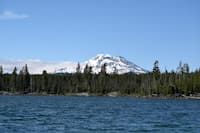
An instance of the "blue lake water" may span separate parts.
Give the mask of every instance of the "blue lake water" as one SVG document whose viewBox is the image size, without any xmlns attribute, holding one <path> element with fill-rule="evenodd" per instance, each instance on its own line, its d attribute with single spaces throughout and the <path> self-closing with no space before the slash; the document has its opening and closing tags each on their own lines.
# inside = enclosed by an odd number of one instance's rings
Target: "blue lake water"
<svg viewBox="0 0 200 133">
<path fill-rule="evenodd" d="M 140 133 L 147 132 L 164 132 L 168 133 L 170 132 L 185 133 L 200 132 L 200 100 L 195 100 L 155 99 L 147 99 L 128 97 L 89 97 L 57 96 L 0 96 L 0 133 L 41 133 L 39 132 L 48 133 L 71 133 L 85 133 L 89 132 L 93 133 L 97 132 L 104 133 L 106 132 L 111 133 L 117 133 L 136 132 Z"/>
</svg>

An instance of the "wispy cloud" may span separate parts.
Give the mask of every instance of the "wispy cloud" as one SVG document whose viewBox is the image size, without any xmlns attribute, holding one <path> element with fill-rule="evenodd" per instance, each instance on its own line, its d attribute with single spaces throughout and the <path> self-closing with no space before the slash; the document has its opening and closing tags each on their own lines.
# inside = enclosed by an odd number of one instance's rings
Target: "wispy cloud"
<svg viewBox="0 0 200 133">
<path fill-rule="evenodd" d="M 29 16 L 25 14 L 20 14 L 10 11 L 6 10 L 7 11 L 3 11 L 1 14 L 0 12 L 0 20 L 19 20 L 29 18 Z"/>
</svg>

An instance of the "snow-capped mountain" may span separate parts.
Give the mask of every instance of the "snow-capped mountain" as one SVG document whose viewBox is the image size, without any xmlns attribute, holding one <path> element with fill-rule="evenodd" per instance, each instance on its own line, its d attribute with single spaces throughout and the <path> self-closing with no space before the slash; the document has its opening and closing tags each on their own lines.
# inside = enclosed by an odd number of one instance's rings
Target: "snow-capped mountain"
<svg viewBox="0 0 200 133">
<path fill-rule="evenodd" d="M 81 71 L 83 72 L 86 65 L 89 65 L 87 66 L 92 67 L 92 72 L 95 73 L 99 73 L 101 70 L 102 65 L 106 64 L 106 72 L 110 74 L 115 73 L 119 74 L 130 73 L 135 73 L 137 74 L 144 73 L 148 72 L 146 70 L 138 66 L 127 60 L 123 57 L 119 56 L 114 56 L 107 54 L 99 54 L 94 57 L 83 63 L 80 63 L 81 67 Z M 77 64 L 76 67 L 73 67 L 67 66 L 64 68 L 57 69 L 55 72 L 58 73 L 71 73 L 76 72 L 76 70 Z"/>
<path fill-rule="evenodd" d="M 102 65 L 106 64 L 106 69 L 107 73 L 111 74 L 112 73 L 122 74 L 127 73 L 134 73 L 141 74 L 139 73 L 144 73 L 148 72 L 144 69 L 138 66 L 127 60 L 123 57 L 119 56 L 112 56 L 108 54 L 99 54 L 84 63 L 85 66 L 86 64 L 92 68 L 93 73 L 99 73 L 101 70 Z"/>
<path fill-rule="evenodd" d="M 10 73 L 12 72 L 14 67 L 16 66 L 18 71 L 26 64 L 28 65 L 29 71 L 32 74 L 41 74 L 43 70 L 45 70 L 49 73 L 75 73 L 77 68 L 78 62 L 65 61 L 55 62 L 49 62 L 38 60 L 0 60 L 0 64 L 3 66 L 4 72 L 5 73 Z M 101 66 L 105 64 L 106 64 L 106 69 L 107 73 L 111 74 L 112 73 L 122 74 L 125 73 L 135 73 L 139 74 L 148 72 L 146 70 L 138 66 L 122 57 L 118 56 L 114 56 L 107 54 L 99 54 L 94 57 L 82 63 L 80 63 L 81 71 L 83 72 L 86 65 L 87 65 L 90 67 L 92 67 L 92 72 L 95 73 L 99 73 L 101 70 Z"/>
</svg>

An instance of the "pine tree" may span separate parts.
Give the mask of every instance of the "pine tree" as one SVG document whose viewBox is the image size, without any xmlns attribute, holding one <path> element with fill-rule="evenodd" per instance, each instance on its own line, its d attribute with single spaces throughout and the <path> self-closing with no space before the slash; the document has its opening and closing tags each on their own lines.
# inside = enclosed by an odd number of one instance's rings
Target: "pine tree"
<svg viewBox="0 0 200 133">
<path fill-rule="evenodd" d="M 84 88 L 88 91 L 86 92 L 91 92 L 92 87 L 91 89 L 92 81 L 92 67 L 89 67 L 87 63 L 84 70 L 84 82 L 85 80 L 84 84 Z"/>
<path fill-rule="evenodd" d="M 106 75 L 106 70 L 107 64 L 106 63 L 101 66 L 101 70 L 100 74 Z"/>
<path fill-rule="evenodd" d="M 42 90 L 40 91 L 44 92 L 47 92 L 48 80 L 47 71 L 45 70 L 43 70 L 42 77 Z M 56 80 L 56 79 L 55 78 L 55 80 Z"/>
<path fill-rule="evenodd" d="M 81 73 L 81 70 L 80 63 L 78 62 L 76 70 L 76 73 Z"/>
<path fill-rule="evenodd" d="M 12 88 L 10 88 L 12 92 L 15 92 L 16 91 L 17 83 L 17 69 L 18 68 L 14 67 L 11 77 L 10 86 Z"/>
<path fill-rule="evenodd" d="M 80 63 L 78 62 L 76 70 L 76 72 L 75 76 L 76 74 L 75 79 L 74 81 L 76 85 L 75 90 L 76 93 L 81 91 L 81 85 L 82 77 L 81 70 Z"/>
<path fill-rule="evenodd" d="M 29 73 L 27 63 L 24 67 L 24 81 L 25 79 L 24 84 L 24 89 L 25 87 L 24 92 L 30 92 L 30 74 Z"/>
<path fill-rule="evenodd" d="M 158 65 L 159 63 L 160 62 L 156 60 L 154 63 L 153 72 L 154 81 L 154 85 L 156 90 L 156 92 L 159 96 L 160 92 L 160 70 Z"/>
<path fill-rule="evenodd" d="M 2 91 L 4 86 L 3 85 L 3 68 L 4 67 L 0 66 L 0 91 Z"/>
<path fill-rule="evenodd" d="M 18 92 L 23 92 L 24 90 L 24 75 L 22 70 L 20 70 L 19 75 L 17 77 L 17 81 L 16 85 L 17 87 L 16 88 Z"/>
<path fill-rule="evenodd" d="M 4 67 L 0 66 L 0 75 L 3 75 L 3 68 Z"/>
<path fill-rule="evenodd" d="M 183 68 L 182 68 L 184 73 L 189 73 L 190 69 L 189 70 L 189 66 L 186 62 L 183 66 Z"/>
<path fill-rule="evenodd" d="M 92 72 L 92 67 L 89 67 L 87 63 L 84 69 L 84 74 L 91 74 Z"/>
<path fill-rule="evenodd" d="M 107 79 L 106 74 L 106 68 L 107 64 L 103 64 L 101 67 L 101 70 L 99 74 L 100 78 L 101 89 L 101 93 L 104 94 L 106 94 L 108 90 L 107 88 L 106 79 L 107 81 L 106 77 Z"/>
<path fill-rule="evenodd" d="M 156 60 L 154 63 L 153 72 L 154 76 L 156 80 L 159 80 L 160 76 L 160 70 L 158 65 L 159 63 L 160 62 Z"/>
</svg>

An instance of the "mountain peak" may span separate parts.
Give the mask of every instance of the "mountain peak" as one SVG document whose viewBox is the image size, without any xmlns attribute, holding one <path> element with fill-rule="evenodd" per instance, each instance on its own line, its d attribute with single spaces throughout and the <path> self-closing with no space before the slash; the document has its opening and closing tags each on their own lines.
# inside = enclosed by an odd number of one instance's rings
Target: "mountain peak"
<svg viewBox="0 0 200 133">
<path fill-rule="evenodd" d="M 90 59 L 83 64 L 87 65 L 93 68 L 92 69 L 93 73 L 99 73 L 101 70 L 101 66 L 105 64 L 107 65 L 106 67 L 107 73 L 111 74 L 112 73 L 122 74 L 127 73 L 137 73 L 137 74 L 141 73 L 145 73 L 148 72 L 144 69 L 140 67 L 125 59 L 124 57 L 120 56 L 113 56 L 109 54 L 97 54 L 97 55 Z"/>
</svg>

